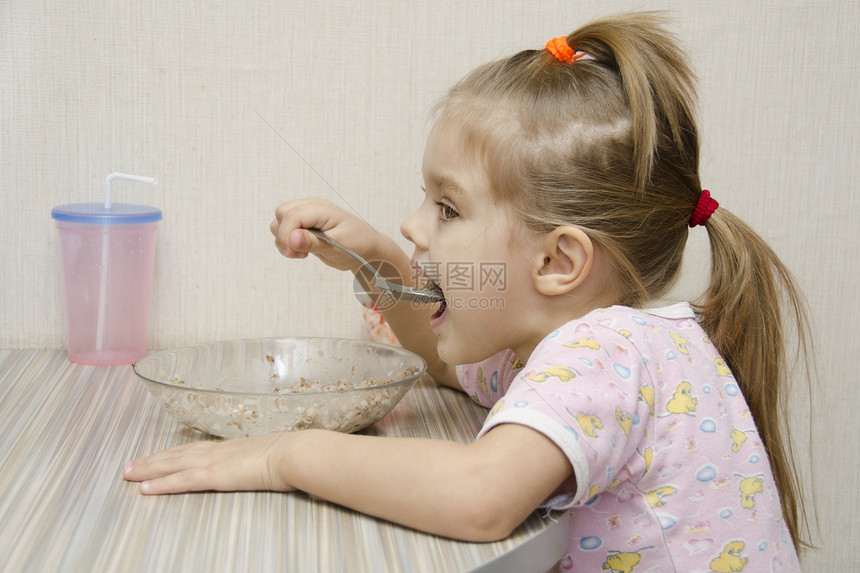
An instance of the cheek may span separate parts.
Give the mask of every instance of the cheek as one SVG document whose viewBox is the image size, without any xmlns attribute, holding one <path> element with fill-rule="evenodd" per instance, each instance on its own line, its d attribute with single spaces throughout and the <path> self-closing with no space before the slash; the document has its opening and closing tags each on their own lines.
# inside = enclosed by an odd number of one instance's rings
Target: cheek
<svg viewBox="0 0 860 573">
<path fill-rule="evenodd" d="M 461 261 L 447 261 L 441 265 L 443 287 L 450 306 L 457 309 L 474 308 L 476 297 L 481 296 L 478 286 L 474 265 L 465 264 Z"/>
<path fill-rule="evenodd" d="M 502 298 L 470 297 L 460 295 L 449 302 L 448 317 L 462 344 L 479 347 L 485 350 L 492 350 L 504 339 L 508 337 L 514 325 L 504 307 L 506 301 Z"/>
<path fill-rule="evenodd" d="M 497 342 L 492 338 L 493 329 L 488 329 L 477 321 L 468 319 L 463 320 L 464 316 L 449 316 L 447 324 L 438 341 L 437 350 L 441 359 L 450 364 L 470 364 L 479 362 L 495 354 L 505 348 L 499 348 Z"/>
<path fill-rule="evenodd" d="M 469 248 L 469 243 L 475 240 L 469 236 L 461 237 L 446 237 L 441 241 L 435 241 L 431 253 L 438 262 L 446 289 L 452 296 L 473 297 L 484 296 L 496 289 L 487 289 L 493 276 L 504 277 L 506 264 L 496 254 L 484 252 L 474 248 Z"/>
</svg>

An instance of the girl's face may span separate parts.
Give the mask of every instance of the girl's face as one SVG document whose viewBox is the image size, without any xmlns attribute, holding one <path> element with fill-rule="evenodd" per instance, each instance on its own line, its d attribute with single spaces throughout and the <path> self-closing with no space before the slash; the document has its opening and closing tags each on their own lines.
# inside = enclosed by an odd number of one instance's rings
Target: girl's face
<svg viewBox="0 0 860 573">
<path fill-rule="evenodd" d="M 493 196 L 483 161 L 477 152 L 464 146 L 456 126 L 440 119 L 429 134 L 423 161 L 424 202 L 402 225 L 401 231 L 415 246 L 412 265 L 443 288 L 446 300 L 431 317 L 431 327 L 438 336 L 437 354 L 448 364 L 475 363 L 509 347 L 525 360 L 532 348 L 524 349 L 531 342 L 525 334 L 522 319 L 532 297 L 537 296 L 530 277 L 535 267 L 535 238 L 516 218 L 507 205 Z"/>
</svg>

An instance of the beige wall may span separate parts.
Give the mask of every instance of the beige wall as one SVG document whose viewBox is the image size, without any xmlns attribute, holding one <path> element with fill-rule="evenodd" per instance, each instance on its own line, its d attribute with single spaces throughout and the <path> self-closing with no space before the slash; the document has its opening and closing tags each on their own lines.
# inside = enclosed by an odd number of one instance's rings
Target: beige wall
<svg viewBox="0 0 860 573">
<path fill-rule="evenodd" d="M 154 348 L 225 338 L 291 335 L 361 336 L 361 323 L 348 278 L 313 262 L 287 261 L 276 253 L 267 227 L 277 203 L 290 198 L 319 195 L 353 211 L 392 234 L 419 200 L 419 167 L 428 108 L 451 83 L 480 62 L 526 47 L 536 47 L 597 15 L 637 7 L 671 9 L 701 79 L 704 182 L 722 204 L 753 223 L 785 259 L 807 291 L 814 314 L 822 381 L 811 410 L 814 428 L 813 477 L 820 518 L 822 550 L 806 558 L 808 571 L 844 571 L 857 563 L 853 547 L 860 521 L 856 411 L 858 407 L 858 241 L 860 237 L 860 133 L 858 105 L 860 3 L 855 1 L 781 2 L 606 1 L 422 0 L 411 1 L 145 2 L 83 0 L 41 3 L 10 0 L 0 5 L 0 169 L 3 201 L 0 224 L 0 347 L 63 347 L 64 335 L 57 239 L 49 214 L 54 204 L 100 200 L 105 174 L 117 171 L 158 177 L 158 187 L 116 183 L 114 199 L 159 205 L 166 215 L 159 231 L 149 347 Z M 695 290 L 706 255 L 702 230 L 695 234 L 680 295 Z M 800 391 L 795 429 L 802 455 L 809 451 L 805 420 L 810 412 Z"/>
</svg>

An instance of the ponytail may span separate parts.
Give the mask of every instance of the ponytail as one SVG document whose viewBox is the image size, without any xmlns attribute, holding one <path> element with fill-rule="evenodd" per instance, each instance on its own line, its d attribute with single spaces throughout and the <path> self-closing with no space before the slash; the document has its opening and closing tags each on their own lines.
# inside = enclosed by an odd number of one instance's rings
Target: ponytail
<svg viewBox="0 0 860 573">
<path fill-rule="evenodd" d="M 790 429 L 787 418 L 788 395 L 785 383 L 789 372 L 786 347 L 791 337 L 785 321 L 794 323 L 797 334 L 798 359 L 809 379 L 810 371 L 809 353 L 812 349 L 806 304 L 790 272 L 768 245 L 743 221 L 722 207 L 715 211 L 706 224 L 712 253 L 710 280 L 703 297 L 694 305 L 703 327 L 731 369 L 742 391 L 768 455 L 779 493 L 784 517 L 796 548 L 812 547 L 809 541 L 802 537 L 801 532 L 808 533 L 809 521 L 800 496 L 800 487 L 791 446 Z"/>
</svg>

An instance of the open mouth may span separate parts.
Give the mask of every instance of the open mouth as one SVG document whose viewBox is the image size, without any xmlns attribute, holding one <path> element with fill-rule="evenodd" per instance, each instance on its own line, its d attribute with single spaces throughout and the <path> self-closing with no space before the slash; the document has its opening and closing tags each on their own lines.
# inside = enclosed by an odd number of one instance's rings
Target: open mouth
<svg viewBox="0 0 860 573">
<path fill-rule="evenodd" d="M 435 280 L 428 275 L 419 263 L 413 260 L 411 266 L 425 283 L 422 288 L 432 291 L 442 297 L 442 301 L 437 309 L 431 316 L 432 319 L 436 319 L 442 316 L 446 311 L 448 306 L 443 289 L 439 285 Z"/>
<path fill-rule="evenodd" d="M 447 303 L 444 292 L 440 286 L 434 281 L 425 275 L 423 275 L 426 280 L 426 284 L 424 288 L 431 291 L 442 298 L 439 308 L 432 314 L 432 318 L 436 318 L 441 317 L 447 308 Z"/>
<path fill-rule="evenodd" d="M 436 319 L 440 317 L 444 314 L 447 309 L 447 301 L 443 299 L 439 307 L 431 316 L 432 319 Z"/>
</svg>

